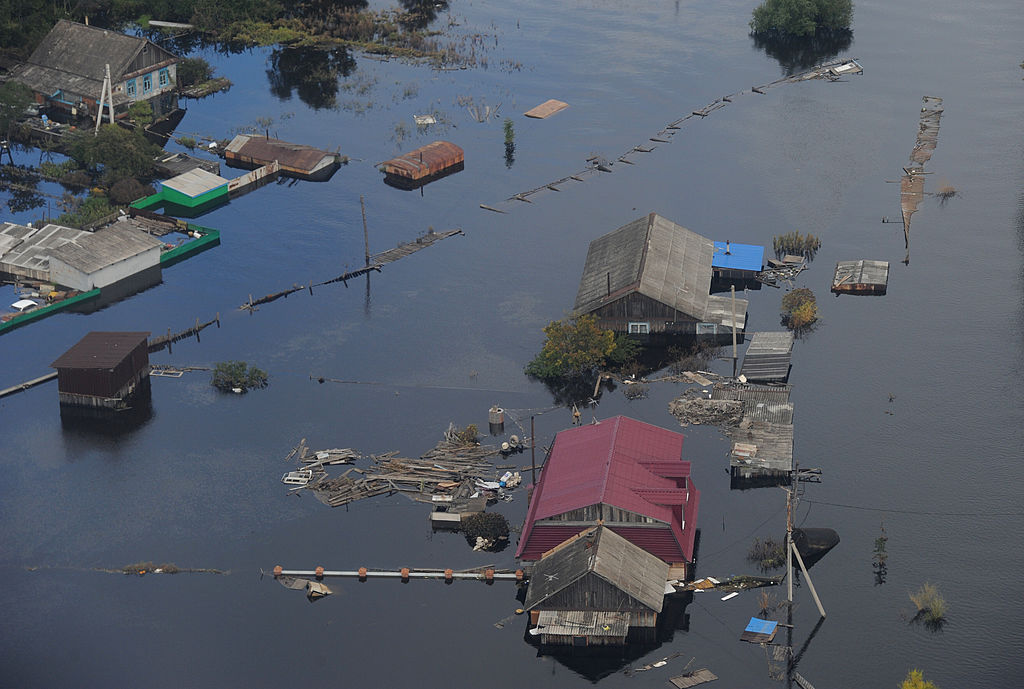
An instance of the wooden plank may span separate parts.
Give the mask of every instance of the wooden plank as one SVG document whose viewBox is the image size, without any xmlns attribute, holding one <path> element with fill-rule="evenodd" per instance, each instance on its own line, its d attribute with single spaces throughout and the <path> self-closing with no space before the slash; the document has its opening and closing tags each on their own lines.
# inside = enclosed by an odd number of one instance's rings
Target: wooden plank
<svg viewBox="0 0 1024 689">
<path fill-rule="evenodd" d="M 669 682 L 679 689 L 683 689 L 705 683 L 713 681 L 719 678 L 709 670 L 705 668 L 680 675 L 670 678 Z"/>
<path fill-rule="evenodd" d="M 567 103 L 555 99 L 551 99 L 525 112 L 525 116 L 537 119 L 545 119 L 569 107 Z"/>
</svg>

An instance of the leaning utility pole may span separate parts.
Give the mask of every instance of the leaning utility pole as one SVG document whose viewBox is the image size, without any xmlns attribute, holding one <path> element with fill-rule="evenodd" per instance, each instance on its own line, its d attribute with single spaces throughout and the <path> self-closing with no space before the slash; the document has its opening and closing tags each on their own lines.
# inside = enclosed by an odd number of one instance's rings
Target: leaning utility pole
<svg viewBox="0 0 1024 689">
<path fill-rule="evenodd" d="M 827 616 L 815 589 L 806 567 L 793 541 L 792 535 L 793 529 L 793 504 L 797 489 L 799 470 L 800 465 L 796 464 L 791 475 L 791 481 L 787 489 L 787 530 L 786 539 L 787 561 L 787 600 L 791 609 L 793 600 L 793 558 L 795 558 L 807 582 L 809 590 L 822 618 Z"/>
<path fill-rule="evenodd" d="M 96 123 L 94 135 L 98 134 L 98 130 L 102 120 L 104 101 L 107 104 L 110 124 L 114 124 L 114 114 L 112 102 L 112 95 L 110 69 L 109 64 L 105 64 L 105 76 L 101 90 L 101 94 L 96 117 Z"/>
</svg>

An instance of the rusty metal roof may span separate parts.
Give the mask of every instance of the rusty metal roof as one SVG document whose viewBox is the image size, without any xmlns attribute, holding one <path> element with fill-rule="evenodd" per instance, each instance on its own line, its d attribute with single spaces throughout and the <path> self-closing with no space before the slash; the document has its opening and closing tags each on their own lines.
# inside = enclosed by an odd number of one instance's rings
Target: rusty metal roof
<svg viewBox="0 0 1024 689">
<path fill-rule="evenodd" d="M 442 141 L 436 141 L 403 155 L 384 162 L 379 165 L 380 169 L 387 174 L 415 180 L 441 172 L 446 169 L 464 162 L 464 152 L 460 147 L 450 142 Z"/>
<path fill-rule="evenodd" d="M 334 160 L 335 154 L 315 147 L 292 143 L 272 138 L 244 135 L 236 135 L 225 150 L 228 158 L 239 157 L 249 158 L 265 164 L 277 160 L 284 166 L 301 170 L 312 171 L 323 161 L 325 157 Z"/>
<path fill-rule="evenodd" d="M 135 348 L 147 342 L 149 332 L 117 332 L 93 331 L 88 334 L 51 364 L 52 368 L 99 369 L 108 369 L 113 368 L 130 355 Z"/>
</svg>

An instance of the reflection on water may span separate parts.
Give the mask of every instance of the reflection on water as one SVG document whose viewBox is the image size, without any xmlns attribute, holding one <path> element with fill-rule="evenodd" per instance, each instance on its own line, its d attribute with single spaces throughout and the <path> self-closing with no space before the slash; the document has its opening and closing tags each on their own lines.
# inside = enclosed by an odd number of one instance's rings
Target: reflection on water
<svg viewBox="0 0 1024 689">
<path fill-rule="evenodd" d="M 60 405 L 60 414 L 61 428 L 66 442 L 71 446 L 83 441 L 88 442 L 95 439 L 121 440 L 138 430 L 154 418 L 150 381 L 147 376 L 140 383 L 135 393 L 129 400 L 131 406 L 122 410 L 69 405 L 64 404 Z"/>
<path fill-rule="evenodd" d="M 269 58 L 270 67 L 266 72 L 272 95 L 283 101 L 290 100 L 294 92 L 302 102 L 317 110 L 337 108 L 338 79 L 348 76 L 356 67 L 356 63 L 349 50 L 343 47 L 326 50 L 304 47 L 274 49 Z"/>
<path fill-rule="evenodd" d="M 814 36 L 802 37 L 769 36 L 751 35 L 755 48 L 762 50 L 770 57 L 778 61 L 784 75 L 789 76 L 808 69 L 834 58 L 851 47 L 853 40 L 852 31 L 839 31 L 815 34 Z"/>
</svg>

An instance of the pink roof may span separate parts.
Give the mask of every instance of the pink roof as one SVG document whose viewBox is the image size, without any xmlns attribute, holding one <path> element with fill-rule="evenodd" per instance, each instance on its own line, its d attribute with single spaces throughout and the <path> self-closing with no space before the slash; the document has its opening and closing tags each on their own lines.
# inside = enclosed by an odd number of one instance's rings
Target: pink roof
<svg viewBox="0 0 1024 689">
<path fill-rule="evenodd" d="M 548 542 L 562 533 L 553 531 L 555 525 L 541 525 L 534 531 L 536 522 L 577 509 L 597 504 L 609 505 L 663 522 L 671 533 L 655 539 L 663 546 L 649 550 L 667 561 L 676 562 L 681 554 L 691 560 L 698 493 L 689 480 L 690 464 L 681 459 L 683 435 L 625 417 L 619 416 L 599 423 L 566 430 L 557 435 L 529 508 L 517 554 L 521 559 L 534 559 L 551 547 Z M 613 529 L 625 536 L 629 527 L 617 527 Z M 684 509 L 689 517 L 683 526 Z"/>
</svg>

